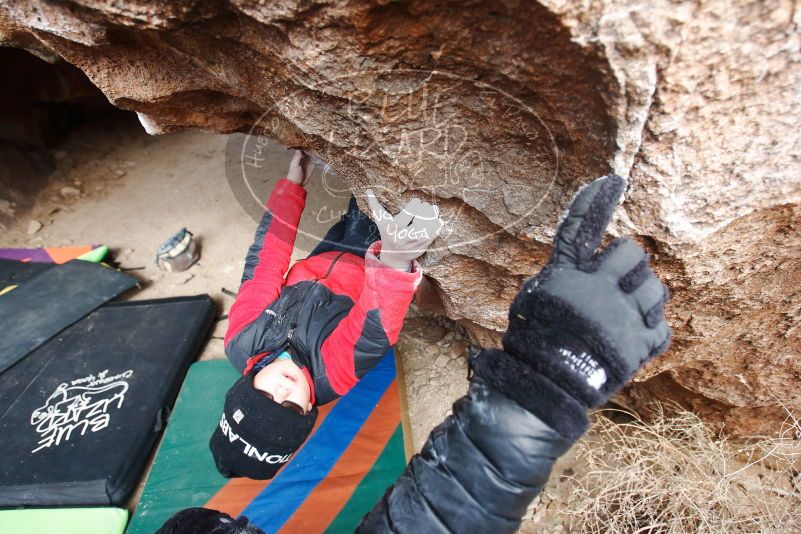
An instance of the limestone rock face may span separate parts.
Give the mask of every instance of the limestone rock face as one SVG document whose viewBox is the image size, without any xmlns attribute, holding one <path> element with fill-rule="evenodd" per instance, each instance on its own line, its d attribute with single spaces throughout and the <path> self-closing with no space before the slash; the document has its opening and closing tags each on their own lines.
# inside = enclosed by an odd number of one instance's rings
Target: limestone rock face
<svg viewBox="0 0 801 534">
<path fill-rule="evenodd" d="M 612 170 L 629 178 L 631 184 L 610 232 L 632 235 L 654 255 L 655 268 L 674 291 L 668 316 L 675 333 L 671 352 L 642 371 L 626 396 L 640 410 L 652 399 L 683 401 L 735 434 L 778 433 L 787 410 L 801 409 L 801 288 L 801 138 L 796 127 L 801 116 L 800 13 L 794 2 L 581 0 L 408 2 L 298 0 L 205 2 L 198 0 L 82 0 L 57 4 L 42 0 L 22 0 L 0 4 L 0 42 L 60 57 L 82 69 L 116 106 L 136 111 L 152 134 L 190 126 L 217 132 L 255 132 L 310 151 L 329 164 L 357 192 L 370 185 L 393 208 L 414 195 L 438 202 L 449 227 L 428 256 L 428 306 L 462 322 L 482 343 L 496 343 L 505 327 L 507 306 L 522 281 L 544 263 L 559 213 L 578 186 Z"/>
</svg>

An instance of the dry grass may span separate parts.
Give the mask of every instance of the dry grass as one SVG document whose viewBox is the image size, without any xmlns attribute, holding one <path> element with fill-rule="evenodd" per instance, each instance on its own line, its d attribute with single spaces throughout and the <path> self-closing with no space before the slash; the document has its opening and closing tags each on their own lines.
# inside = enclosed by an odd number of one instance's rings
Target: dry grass
<svg viewBox="0 0 801 534">
<path fill-rule="evenodd" d="M 745 445 L 732 443 L 722 436 L 715 436 L 695 414 L 678 409 L 668 416 L 660 405 L 653 420 L 645 424 L 634 416 L 634 422 L 623 424 L 614 423 L 600 412 L 596 418 L 593 434 L 578 444 L 579 474 L 572 478 L 572 490 L 562 514 L 567 514 L 571 532 L 590 533 L 640 533 L 665 534 L 708 533 L 801 533 L 801 421 L 788 415 L 780 437 L 756 439 Z"/>
</svg>

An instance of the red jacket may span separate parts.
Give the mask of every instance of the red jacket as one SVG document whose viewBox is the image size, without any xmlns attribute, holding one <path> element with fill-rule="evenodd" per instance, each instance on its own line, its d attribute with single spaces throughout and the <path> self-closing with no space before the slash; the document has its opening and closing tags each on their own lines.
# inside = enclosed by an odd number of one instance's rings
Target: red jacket
<svg viewBox="0 0 801 534">
<path fill-rule="evenodd" d="M 387 266 L 378 259 L 381 245 L 379 240 L 370 246 L 364 259 L 354 254 L 338 252 L 327 252 L 299 261 L 287 272 L 300 218 L 305 205 L 306 189 L 282 178 L 273 190 L 247 256 L 241 286 L 236 300 L 229 313 L 229 326 L 224 339 L 226 355 L 238 370 L 247 374 L 262 358 L 274 358 L 289 344 L 305 369 L 312 388 L 313 403 L 323 404 L 346 393 L 368 371 L 374 367 L 391 346 L 395 343 L 422 273 L 418 263 L 414 262 L 411 272 L 404 272 Z"/>
</svg>

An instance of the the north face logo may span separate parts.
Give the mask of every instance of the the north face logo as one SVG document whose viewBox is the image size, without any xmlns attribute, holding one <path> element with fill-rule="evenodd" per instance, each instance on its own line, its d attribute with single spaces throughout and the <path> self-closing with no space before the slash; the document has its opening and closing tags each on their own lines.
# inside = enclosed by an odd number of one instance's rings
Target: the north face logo
<svg viewBox="0 0 801 534">
<path fill-rule="evenodd" d="M 563 362 L 574 371 L 583 377 L 588 385 L 598 390 L 605 384 L 607 377 L 605 370 L 591 355 L 586 352 L 581 352 L 580 354 L 576 354 L 569 350 L 561 347 L 559 351 L 563 358 Z"/>
</svg>

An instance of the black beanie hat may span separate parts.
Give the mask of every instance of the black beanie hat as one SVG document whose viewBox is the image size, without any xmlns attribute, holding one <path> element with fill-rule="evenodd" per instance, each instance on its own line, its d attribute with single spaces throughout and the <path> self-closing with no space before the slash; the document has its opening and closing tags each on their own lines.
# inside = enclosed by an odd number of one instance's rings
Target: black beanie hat
<svg viewBox="0 0 801 534">
<path fill-rule="evenodd" d="M 205 508 L 196 507 L 184 509 L 174 514 L 155 534 L 264 534 L 263 530 L 249 523 L 248 519 L 244 515 L 236 519 L 225 513 Z"/>
<path fill-rule="evenodd" d="M 300 415 L 268 398 L 253 386 L 254 372 L 239 379 L 227 392 L 223 413 L 209 444 L 218 471 L 225 477 L 245 477 L 261 480 L 270 479 L 288 461 L 309 435 L 317 418 L 316 406 L 306 415 Z"/>
</svg>

